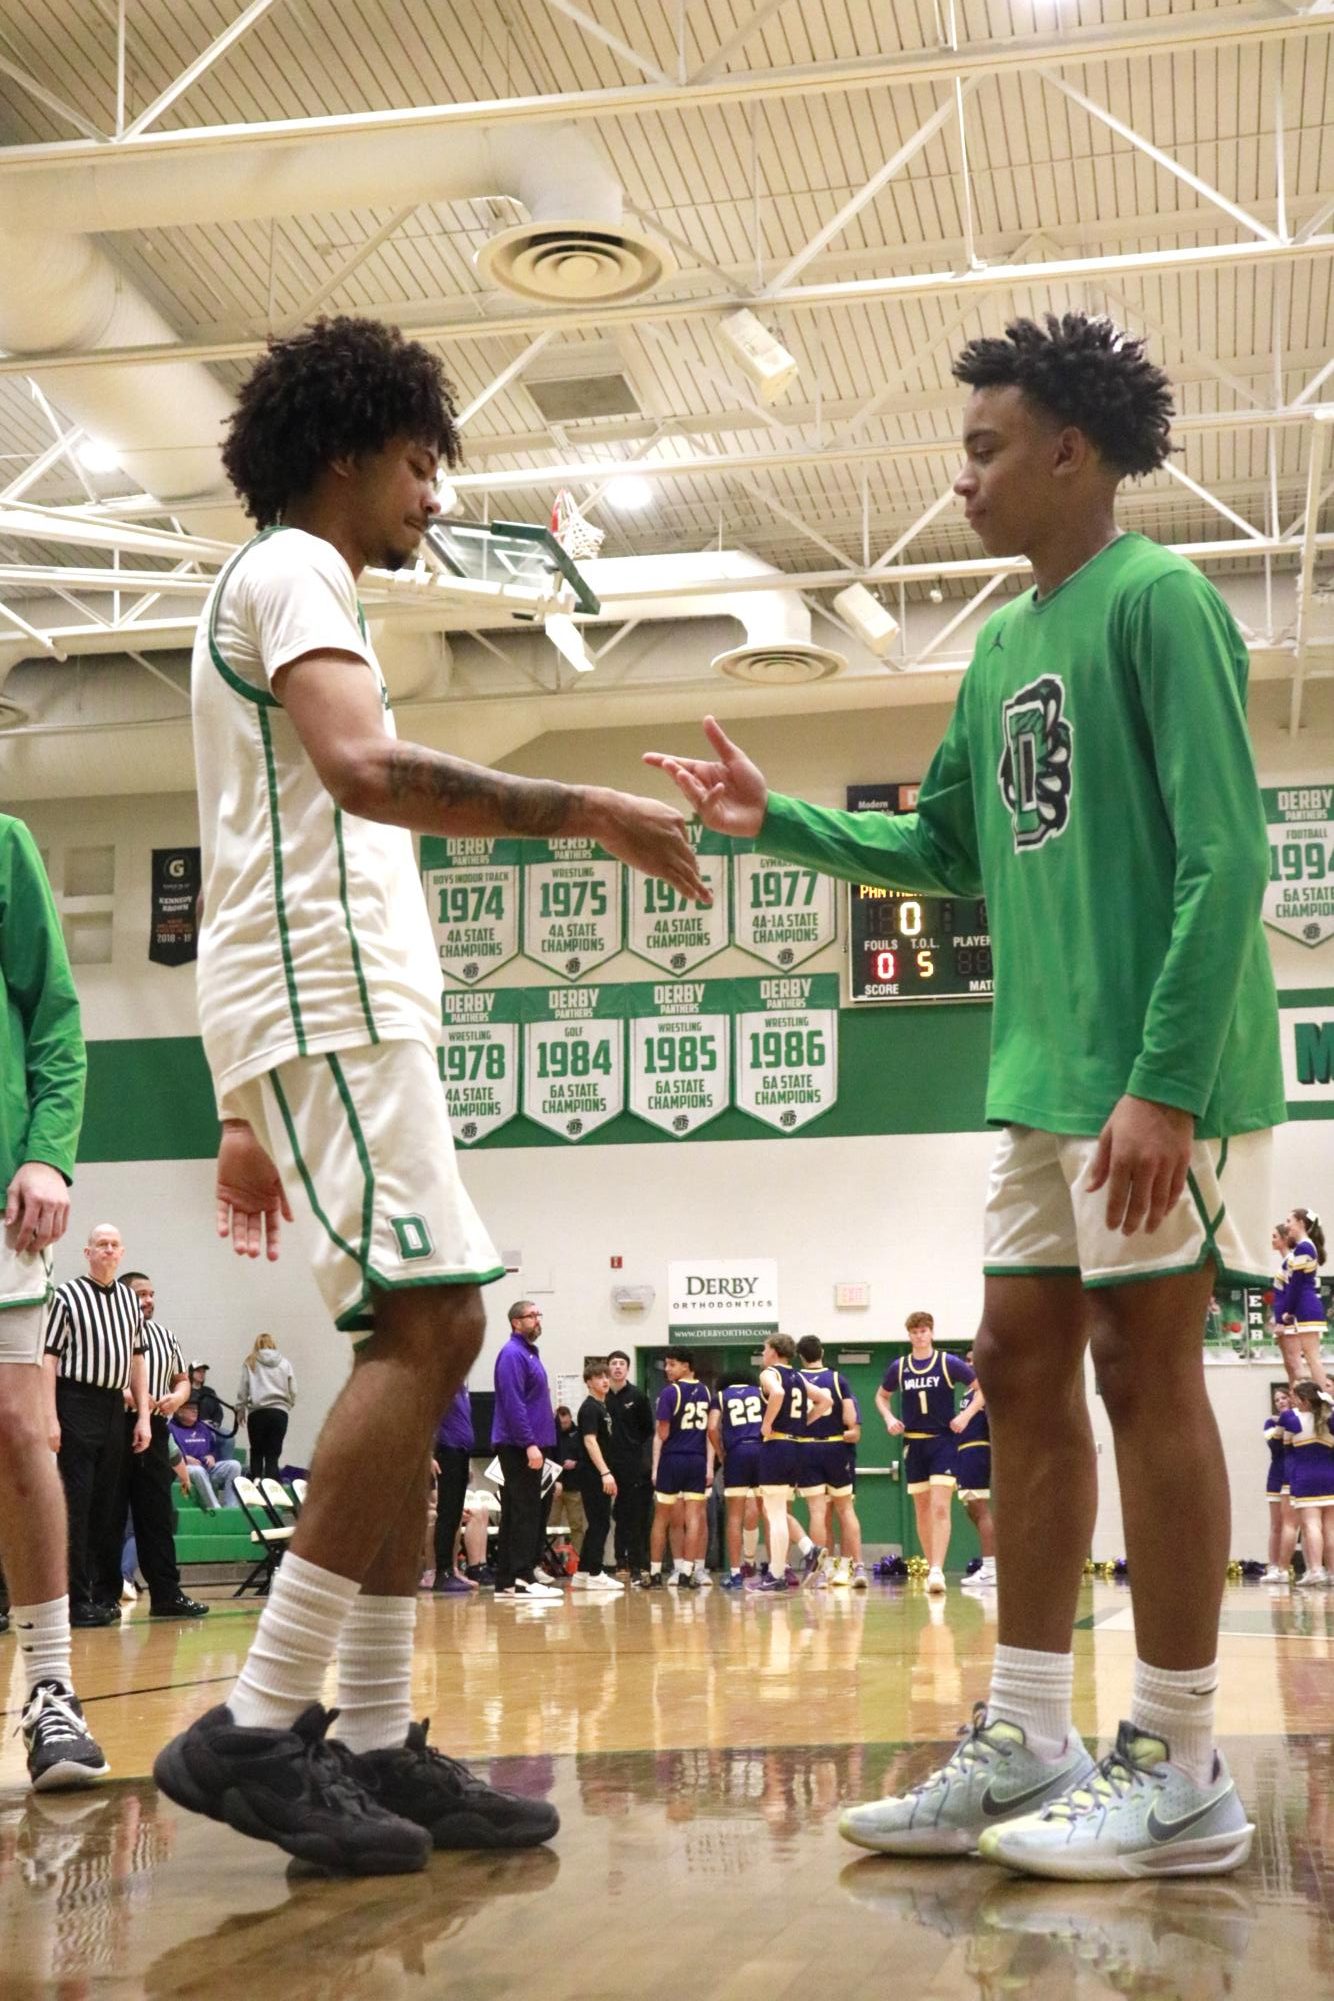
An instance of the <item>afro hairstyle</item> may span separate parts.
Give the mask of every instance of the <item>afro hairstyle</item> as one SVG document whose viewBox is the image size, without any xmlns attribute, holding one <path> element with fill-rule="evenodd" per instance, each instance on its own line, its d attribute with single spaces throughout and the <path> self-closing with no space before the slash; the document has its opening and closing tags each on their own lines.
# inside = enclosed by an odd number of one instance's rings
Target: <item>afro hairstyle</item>
<svg viewBox="0 0 1334 2001">
<path fill-rule="evenodd" d="M 242 389 L 221 450 L 225 470 L 248 515 L 263 529 L 280 520 L 288 504 L 311 490 L 322 469 L 337 459 L 374 454 L 398 436 L 432 447 L 451 468 L 461 457 L 453 390 L 436 355 L 395 328 L 369 318 L 322 318 L 288 336 L 273 337 Z"/>
<path fill-rule="evenodd" d="M 1026 318 L 1008 323 L 1003 337 L 982 337 L 967 343 L 951 369 L 956 380 L 975 389 L 1014 386 L 1059 423 L 1082 430 L 1106 463 L 1122 476 L 1147 474 L 1163 464 L 1171 453 L 1170 426 L 1175 407 L 1166 374 L 1145 358 L 1143 341 L 1127 335 L 1109 319 L 1069 311 L 1061 316 L 1046 315 L 1042 326 Z"/>
</svg>

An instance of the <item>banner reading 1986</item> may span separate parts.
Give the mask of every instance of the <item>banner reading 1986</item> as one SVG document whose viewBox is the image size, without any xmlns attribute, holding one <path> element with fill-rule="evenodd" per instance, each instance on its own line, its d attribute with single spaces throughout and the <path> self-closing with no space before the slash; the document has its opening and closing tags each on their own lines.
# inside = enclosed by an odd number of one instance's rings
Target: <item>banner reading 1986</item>
<svg viewBox="0 0 1334 2001">
<path fill-rule="evenodd" d="M 616 956 L 622 947 L 622 866 L 590 841 L 577 838 L 525 843 L 526 878 L 524 952 L 549 972 L 570 980 L 582 979 Z"/>
<path fill-rule="evenodd" d="M 579 1141 L 623 1111 L 625 1102 L 624 989 L 607 985 L 546 990 L 544 1009 L 541 994 L 527 992 L 522 1097 L 525 1116 L 568 1141 Z"/>
<path fill-rule="evenodd" d="M 685 1138 L 729 1108 L 731 1100 L 731 1000 L 735 983 L 699 981 L 623 987 L 630 1015 L 630 1071 L 629 1108 L 636 1116 L 676 1138 Z"/>
<path fill-rule="evenodd" d="M 421 845 L 424 887 L 443 974 L 468 986 L 485 979 L 517 956 L 519 948 L 520 866 L 526 844 L 518 840 L 423 837 Z"/>
<path fill-rule="evenodd" d="M 832 1107 L 837 1099 L 838 976 L 834 973 L 732 983 L 741 1011 L 735 1016 L 737 1107 L 782 1133 L 792 1133 Z"/>
<path fill-rule="evenodd" d="M 443 998 L 443 1043 L 440 1053 L 440 1066 L 454 1138 L 462 1146 L 473 1146 L 519 1116 L 520 1026 L 526 1011 L 523 989 L 445 994 Z"/>
</svg>

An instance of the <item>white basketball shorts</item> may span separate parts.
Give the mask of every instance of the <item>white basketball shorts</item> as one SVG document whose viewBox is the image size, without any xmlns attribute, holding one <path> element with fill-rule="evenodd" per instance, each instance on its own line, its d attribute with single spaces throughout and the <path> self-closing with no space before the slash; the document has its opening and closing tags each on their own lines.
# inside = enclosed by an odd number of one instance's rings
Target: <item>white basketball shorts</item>
<svg viewBox="0 0 1334 2001">
<path fill-rule="evenodd" d="M 47 1302 L 50 1296 L 51 1251 L 20 1253 L 7 1242 L 4 1233 L 0 1231 L 0 1363 L 40 1364 L 43 1352 Z"/>
</svg>

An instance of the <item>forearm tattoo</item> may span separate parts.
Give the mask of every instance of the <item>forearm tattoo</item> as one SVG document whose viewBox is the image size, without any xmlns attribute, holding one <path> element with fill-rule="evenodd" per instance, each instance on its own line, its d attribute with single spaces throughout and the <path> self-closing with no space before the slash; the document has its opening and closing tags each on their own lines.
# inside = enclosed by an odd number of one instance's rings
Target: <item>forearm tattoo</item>
<svg viewBox="0 0 1334 2001">
<path fill-rule="evenodd" d="M 496 773 L 419 747 L 397 746 L 390 752 L 387 768 L 388 795 L 398 802 L 412 797 L 430 799 L 448 808 L 477 809 L 494 816 L 497 827 L 507 832 L 538 838 L 559 833 L 565 828 L 581 796 L 578 789 L 552 782 L 518 778 Z"/>
</svg>

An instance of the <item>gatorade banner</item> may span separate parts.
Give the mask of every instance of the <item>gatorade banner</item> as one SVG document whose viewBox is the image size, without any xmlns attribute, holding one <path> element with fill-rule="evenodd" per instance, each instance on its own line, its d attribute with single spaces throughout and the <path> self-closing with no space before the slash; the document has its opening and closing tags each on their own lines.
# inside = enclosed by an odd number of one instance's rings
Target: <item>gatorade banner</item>
<svg viewBox="0 0 1334 2001">
<path fill-rule="evenodd" d="M 521 1023 L 526 1012 L 521 988 L 490 992 L 446 993 L 442 1003 L 444 1035 L 439 1061 L 454 1138 L 461 1147 L 473 1146 L 508 1124 L 519 1114 Z"/>
<path fill-rule="evenodd" d="M 738 852 L 733 859 L 734 941 L 739 948 L 783 970 L 799 966 L 832 942 L 836 931 L 835 881 L 813 869 L 750 852 Z"/>
<path fill-rule="evenodd" d="M 739 997 L 735 1028 L 736 1100 L 739 1108 L 782 1134 L 793 1133 L 833 1107 L 837 1099 L 838 976 L 833 973 L 809 976 L 730 983 Z"/>
<path fill-rule="evenodd" d="M 486 978 L 518 956 L 520 928 L 520 865 L 525 844 L 517 840 L 423 837 L 421 844 L 424 888 L 443 975 L 468 987 Z"/>
<path fill-rule="evenodd" d="M 522 1100 L 525 1117 L 568 1141 L 577 1143 L 622 1112 L 625 1106 L 624 1005 L 622 987 L 590 987 L 527 991 Z"/>
<path fill-rule="evenodd" d="M 712 895 L 712 904 L 691 903 L 667 882 L 626 869 L 627 943 L 630 950 L 669 975 L 683 977 L 727 947 L 730 935 L 731 871 L 728 860 L 734 843 L 702 828 L 697 821 L 689 827 L 702 876 Z"/>
<path fill-rule="evenodd" d="M 1270 846 L 1270 879 L 1262 906 L 1263 923 L 1313 950 L 1334 936 L 1334 784 L 1311 784 L 1262 789 Z"/>
<path fill-rule="evenodd" d="M 549 972 L 574 981 L 596 973 L 622 949 L 622 866 L 589 840 L 555 839 L 525 844 L 525 908 L 523 934 L 525 954 Z"/>
<path fill-rule="evenodd" d="M 148 958 L 153 962 L 169 966 L 185 965 L 198 957 L 197 905 L 202 881 L 200 848 L 153 849 L 152 853 L 151 900 Z"/>
<path fill-rule="evenodd" d="M 639 1118 L 678 1139 L 686 1138 L 727 1109 L 731 1102 L 731 1030 L 730 999 L 734 982 L 700 982 L 623 987 L 630 1015 L 629 1054 L 630 1068 L 629 1109 Z"/>
</svg>

